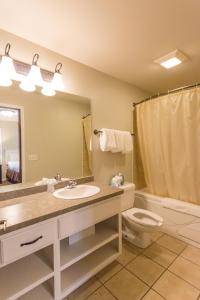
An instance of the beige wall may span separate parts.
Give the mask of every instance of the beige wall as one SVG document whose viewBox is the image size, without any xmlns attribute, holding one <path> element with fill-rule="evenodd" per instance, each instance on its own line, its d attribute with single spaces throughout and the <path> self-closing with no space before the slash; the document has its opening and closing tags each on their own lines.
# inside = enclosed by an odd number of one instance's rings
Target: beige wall
<svg viewBox="0 0 200 300">
<path fill-rule="evenodd" d="M 40 56 L 39 65 L 44 68 L 51 70 L 54 70 L 56 63 L 60 61 L 63 63 L 63 67 L 62 72 L 64 76 L 65 86 L 66 92 L 83 96 L 91 99 L 93 120 L 93 128 L 99 128 L 103 127 L 114 128 L 124 130 L 132 130 L 132 102 L 138 101 L 147 95 L 145 92 L 140 90 L 129 84 L 113 78 L 79 63 L 69 59 L 56 53 L 8 33 L 0 30 L 1 45 L 5 45 L 9 41 L 12 46 L 10 54 L 17 59 L 30 63 L 32 59 L 33 54 L 37 52 Z M 99 149 L 98 137 L 94 137 L 94 145 L 93 162 L 95 179 L 105 183 L 107 183 L 112 175 L 119 171 L 124 173 L 126 180 L 132 180 L 132 155 L 126 155 L 106 153 L 102 153 Z"/>
<path fill-rule="evenodd" d="M 0 87 L 0 103 L 10 104 L 23 107 L 24 115 L 24 142 L 25 172 L 25 182 L 37 181 L 44 177 L 54 177 L 58 172 L 65 177 L 81 177 L 83 168 L 82 155 L 83 138 L 82 125 L 82 116 L 87 115 L 90 111 L 90 103 L 81 97 L 73 97 L 70 95 L 58 93 L 55 97 L 46 97 L 37 92 L 31 93 L 24 92 L 17 87 L 4 88 Z M 29 155 L 36 155 L 39 159 L 33 160 L 29 159 Z"/>
</svg>

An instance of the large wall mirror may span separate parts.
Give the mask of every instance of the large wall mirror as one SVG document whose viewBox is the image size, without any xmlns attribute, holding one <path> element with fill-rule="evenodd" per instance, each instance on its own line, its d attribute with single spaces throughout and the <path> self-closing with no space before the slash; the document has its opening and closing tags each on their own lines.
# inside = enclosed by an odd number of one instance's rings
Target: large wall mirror
<svg viewBox="0 0 200 300">
<path fill-rule="evenodd" d="M 91 126 L 92 120 L 90 103 L 89 99 L 74 95 L 58 92 L 52 97 L 47 97 L 41 94 L 39 90 L 32 93 L 28 93 L 20 90 L 18 86 L 13 85 L 12 87 L 0 87 L 0 183 L 1 187 L 8 185 L 24 183 L 31 183 L 31 185 L 45 177 L 52 178 L 59 173 L 62 177 L 71 178 L 83 177 L 92 175 L 92 152 L 91 145 L 92 131 Z"/>
</svg>

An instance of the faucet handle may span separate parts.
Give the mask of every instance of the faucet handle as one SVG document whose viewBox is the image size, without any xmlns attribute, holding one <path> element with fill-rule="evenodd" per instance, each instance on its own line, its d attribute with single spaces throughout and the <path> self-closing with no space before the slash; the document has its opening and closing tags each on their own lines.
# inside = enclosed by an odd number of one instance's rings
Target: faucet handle
<svg viewBox="0 0 200 300">
<path fill-rule="evenodd" d="M 73 186 L 76 186 L 78 184 L 76 180 L 73 180 Z"/>
<path fill-rule="evenodd" d="M 69 188 L 70 189 L 76 186 L 77 184 L 76 180 L 71 179 L 67 181 L 66 189 L 67 188 Z"/>
<path fill-rule="evenodd" d="M 3 231 L 6 231 L 7 224 L 7 220 L 3 219 L 5 220 L 0 220 L 0 226 L 4 227 L 3 228 Z"/>
<path fill-rule="evenodd" d="M 58 173 L 54 178 L 58 181 L 61 181 L 62 180 L 62 176 Z"/>
</svg>

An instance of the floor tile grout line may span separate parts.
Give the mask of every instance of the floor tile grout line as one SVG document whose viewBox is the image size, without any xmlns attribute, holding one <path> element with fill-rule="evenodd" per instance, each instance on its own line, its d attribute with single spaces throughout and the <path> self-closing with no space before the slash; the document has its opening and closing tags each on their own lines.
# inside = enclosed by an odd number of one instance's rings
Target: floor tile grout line
<svg viewBox="0 0 200 300">
<path fill-rule="evenodd" d="M 164 233 L 164 235 L 168 236 L 184 243 L 185 243 L 184 249 L 180 251 L 182 252 L 178 253 L 166 247 L 165 246 L 158 243 L 159 245 L 168 250 L 177 255 L 181 255 L 179 254 L 182 253 L 189 244 L 171 235 L 166 233 Z M 161 237 L 160 237 L 155 241 L 157 241 L 163 237 L 162 235 Z M 148 248 L 147 246 L 146 250 Z"/>
<path fill-rule="evenodd" d="M 160 281 L 160 279 L 164 274 L 165 273 L 167 272 L 165 271 L 169 271 L 169 268 L 175 261 L 180 255 L 181 254 L 177 255 L 174 259 L 169 265 L 167 268 L 165 268 L 164 272 L 160 275 L 154 283 L 151 288 L 152 289 L 156 292 L 158 291 L 154 290 L 154 288 L 153 288 L 158 281 L 159 279 Z M 184 249 L 180 252 L 182 253 L 184 250 Z M 163 297 L 163 296 L 159 294 L 159 295 Z"/>
<path fill-rule="evenodd" d="M 117 300 L 120 300 L 106 287 L 107 286 L 103 284 L 104 288 Z"/>
<path fill-rule="evenodd" d="M 112 276 L 108 278 L 110 279 L 108 279 L 103 282 L 97 277 L 97 278 L 103 286 L 105 283 L 106 283 L 117 274 L 121 271 L 123 270 L 121 269 L 125 269 L 124 268 L 121 264 L 122 268 L 112 275 L 110 275 Z"/>
<path fill-rule="evenodd" d="M 180 279 L 182 280 L 191 286 L 196 289 L 200 292 L 200 288 L 199 290 L 198 288 L 194 286 L 190 283 L 176 274 L 169 270 L 170 266 L 174 263 L 177 258 L 181 256 L 181 254 L 185 249 L 187 246 L 186 244 L 186 247 L 181 251 L 179 255 L 177 255 L 177 256 L 170 264 L 163 273 L 155 282 L 152 287 L 152 288 L 156 293 L 157 291 L 153 288 L 154 286 L 164 273 L 167 271 L 176 276 Z"/>
<path fill-rule="evenodd" d="M 123 268 L 130 272 L 132 274 L 137 278 L 143 282 L 145 284 L 151 289 L 155 284 L 168 269 L 180 255 L 184 250 L 187 245 L 184 248 L 180 253 L 180 254 L 175 253 L 164 247 L 160 245 L 162 247 L 165 249 L 166 249 L 174 254 L 176 254 L 176 256 L 172 262 L 171 262 L 167 268 L 165 267 L 164 267 L 151 259 L 151 258 L 148 257 L 148 259 L 149 259 L 158 265 L 164 268 L 163 272 L 161 273 L 154 283 L 150 286 L 144 281 L 135 274 L 126 268 L 128 264 L 130 264 L 132 262 L 142 254 L 143 255 L 146 257 L 143 253 L 144 253 L 145 250 L 155 243 L 157 243 L 155 242 L 166 234 L 164 234 L 156 240 L 151 243 L 147 248 L 145 248 L 132 259 L 125 265 L 123 265 Z M 122 270 L 122 269 L 116 273 L 109 279 L 104 283 L 106 283 L 108 281 L 119 272 Z"/>
<path fill-rule="evenodd" d="M 164 297 L 158 292 L 152 288 L 150 288 L 144 296 L 140 299 L 138 300 L 142 300 L 151 290 L 158 294 L 159 296 L 165 300 L 166 300 L 168 299 Z M 197 300 L 198 300 L 198 299 L 197 298 Z"/>
<path fill-rule="evenodd" d="M 163 247 L 164 246 L 158 245 L 164 248 L 165 249 L 166 249 L 174 254 L 176 254 L 176 257 L 171 261 L 167 267 L 164 267 L 167 271 L 169 268 L 175 261 L 180 255 L 184 250 L 185 248 L 182 250 L 181 250 L 180 254 L 175 253 L 171 251 L 167 248 Z M 156 263 L 160 265 L 157 261 Z M 151 259 L 150 257 L 149 259 Z"/>
<path fill-rule="evenodd" d="M 145 248 L 142 252 L 144 252 L 150 248 L 155 244 L 161 247 L 162 248 L 166 249 L 167 250 L 173 254 L 178 255 L 180 254 L 176 252 L 175 252 L 172 250 L 166 247 L 165 246 L 158 243 L 157 244 L 158 239 L 162 238 L 161 237 L 157 239 L 157 240 L 152 242 L 149 246 Z M 186 250 L 184 249 L 188 246 L 186 245 L 182 251 L 181 249 L 181 254 L 183 250 Z"/>
<path fill-rule="evenodd" d="M 200 293 L 200 288 L 198 288 L 195 286 L 190 282 L 181 277 L 177 274 L 174 272 L 170 270 L 167 271 L 174 275 L 188 284 L 199 291 Z"/>
<path fill-rule="evenodd" d="M 135 258 L 134 256 L 130 261 L 125 264 L 120 263 L 118 260 L 117 260 L 120 265 L 124 267 L 125 267 L 139 256 L 140 256 L 140 255 L 143 251 L 144 250 L 141 251 L 137 254 L 135 254 Z"/>
<path fill-rule="evenodd" d="M 185 257 L 181 255 L 179 255 L 180 257 L 186 260 L 199 267 L 200 269 L 200 264 L 198 264 L 188 258 Z M 199 250 L 200 250 L 200 249 L 199 248 Z"/>
<path fill-rule="evenodd" d="M 107 280 L 103 283 L 101 282 L 102 285 L 107 288 L 110 293 L 110 291 L 106 286 L 105 284 L 110 280 L 121 271 L 123 270 L 123 269 L 127 271 L 131 274 L 133 275 L 139 280 L 143 283 L 149 288 L 148 290 L 152 289 L 151 288 L 151 286 L 150 286 L 136 275 L 130 271 L 129 271 L 124 265 L 121 269 L 114 274 Z"/>
<path fill-rule="evenodd" d="M 143 297 L 138 300 L 140 300 L 150 291 L 151 287 L 148 285 L 142 280 L 134 274 L 128 270 L 124 267 L 119 271 L 118 270 L 118 274 L 122 269 L 124 269 L 129 272 L 133 275 L 139 280 L 143 283 L 145 284 L 148 289 L 144 296 L 141 296 Z M 107 286 L 103 284 L 103 286 L 116 298 L 114 299 L 120 300 L 115 296 L 114 296 L 112 292 L 106 287 Z M 105 282 L 105 283 L 109 281 L 114 275 L 109 279 L 109 280 Z M 115 276 L 117 274 L 116 272 Z"/>
<path fill-rule="evenodd" d="M 98 281 L 99 281 L 100 285 L 98 288 L 97 288 L 87 296 L 82 300 L 84 300 L 88 299 L 91 295 L 95 293 L 98 289 L 102 287 L 102 283 L 95 277 L 97 276 L 95 274 L 94 277 L 92 278 L 94 278 Z M 87 282 L 87 281 L 86 280 L 86 282 Z"/>
<path fill-rule="evenodd" d="M 151 289 L 150 287 L 145 293 L 139 300 L 141 300 L 148 294 Z"/>
<path fill-rule="evenodd" d="M 134 275 L 139 279 L 149 286 L 150 286 L 150 285 L 145 282 L 140 278 L 133 272 L 131 270 L 127 269 L 127 266 L 137 258 L 140 256 L 141 256 L 141 254 L 151 261 L 164 269 L 161 274 L 160 274 L 158 278 L 151 286 L 151 288 L 155 283 L 164 273 L 167 269 L 167 268 L 161 265 L 150 258 L 146 256 L 142 253 L 139 254 L 139 255 L 132 260 L 131 259 L 130 263 L 126 264 L 124 267 L 126 270 L 130 272 Z M 171 262 L 173 263 L 177 257 Z"/>
<path fill-rule="evenodd" d="M 133 272 L 132 271 L 125 268 L 126 270 L 130 272 L 130 273 L 136 277 L 141 281 L 147 285 L 148 287 L 152 288 L 155 283 L 165 272 L 166 271 L 165 268 L 159 276 L 158 279 L 155 280 L 155 282 L 150 285 L 147 283 L 137 275 Z"/>
<path fill-rule="evenodd" d="M 120 265 L 122 268 L 114 274 L 107 280 L 105 282 L 101 282 L 101 280 L 95 275 L 96 280 L 100 283 L 100 286 L 97 288 L 85 298 L 83 299 L 85 300 L 87 299 L 99 289 L 104 286 L 108 292 L 116 299 L 118 300 L 118 298 L 114 295 L 112 293 L 106 286 L 105 284 L 116 275 L 121 271 L 124 269 L 129 272 L 133 275 L 139 280 L 145 284 L 148 288 L 147 292 L 139 299 L 143 299 L 145 296 L 151 289 L 165 299 L 167 299 L 161 295 L 153 288 L 156 283 L 162 276 L 166 271 L 168 271 L 176 276 L 196 289 L 200 292 L 200 291 L 197 287 L 194 286 L 189 282 L 179 276 L 171 271 L 169 269 L 176 259 L 181 256 L 183 258 L 189 261 L 195 265 L 200 266 L 198 265 L 186 258 L 181 255 L 186 248 L 186 247 L 191 244 L 185 243 L 185 247 L 182 249 L 180 253 L 177 253 L 173 251 L 158 243 L 156 242 L 160 239 L 165 235 L 166 235 L 175 239 L 180 240 L 168 234 L 162 232 L 162 235 L 155 240 L 152 240 L 152 242 L 148 247 L 141 250 L 140 249 L 136 255 L 135 253 L 135 257 L 130 260 L 129 262 L 124 265 L 120 263 L 120 262 L 116 260 Z M 148 259 L 160 266 L 164 268 L 163 272 L 160 275 L 152 285 L 149 285 L 135 274 L 126 268 L 128 264 L 129 264 L 134 261 L 137 257 L 141 256 L 141 255 L 145 256 Z M 169 265 L 170 266 L 166 267 L 153 260 L 153 259 L 147 256 L 144 252 L 154 244 L 156 244 L 156 243 L 161 247 L 168 250 L 169 251 L 176 255 L 176 256 L 173 260 Z M 200 294 L 199 292 L 199 297 L 198 295 L 197 300 L 200 300 Z M 131 247 L 131 243 L 130 242 L 126 243 Z M 133 249 L 137 252 L 137 249 L 134 249 L 134 246 Z"/>
<path fill-rule="evenodd" d="M 151 289 L 158 294 L 159 294 L 159 297 L 160 295 L 163 299 L 167 300 L 167 298 L 166 298 L 156 290 L 152 287 Z"/>
<path fill-rule="evenodd" d="M 180 254 L 175 253 L 164 247 L 160 245 L 159 245 L 160 247 L 165 249 L 171 252 L 171 253 L 176 255 L 176 256 L 172 261 L 167 267 L 162 265 L 156 261 L 154 261 L 150 256 L 149 258 L 146 254 L 145 256 L 145 250 L 146 250 L 150 247 L 155 243 L 157 242 L 156 241 L 152 242 L 150 246 L 149 246 L 143 250 L 126 264 L 122 266 L 126 268 L 128 264 L 129 264 L 135 260 L 137 258 L 142 255 L 144 256 L 158 265 L 162 267 L 167 270 L 170 265 L 176 260 L 179 255 Z M 183 250 L 184 252 L 185 247 L 181 252 L 181 254 Z"/>
<path fill-rule="evenodd" d="M 139 256 L 143 253 L 144 253 L 145 250 L 149 248 L 149 247 L 155 243 L 156 243 L 156 242 L 160 237 L 154 241 L 152 240 L 151 244 L 147 247 L 142 249 L 141 247 L 142 250 L 137 250 L 137 249 L 134 251 L 139 251 L 139 253 L 127 263 L 123 265 L 124 264 L 122 264 L 118 261 L 123 267 L 125 267 Z M 131 248 L 131 243 L 129 242 L 126 241 L 128 240 L 125 240 L 128 245 L 129 245 L 129 243 Z M 164 235 L 163 233 L 161 237 Z M 133 246 L 132 248 L 134 249 Z"/>
<path fill-rule="evenodd" d="M 150 257 L 144 254 L 143 253 L 144 256 L 152 261 L 162 267 L 166 270 L 167 270 L 168 266 L 165 266 L 160 263 L 156 261 Z M 172 262 L 176 261 L 174 260 L 179 256 L 176 256 L 173 260 Z M 171 262 L 170 263 L 171 265 Z"/>
<path fill-rule="evenodd" d="M 180 255 L 180 253 L 178 253 L 166 247 L 165 246 L 158 243 L 157 242 L 158 245 L 166 249 L 174 254 L 179 255 Z M 186 250 L 184 249 L 188 246 L 186 245 L 183 250 L 181 250 L 181 254 L 182 252 L 184 250 Z"/>
</svg>

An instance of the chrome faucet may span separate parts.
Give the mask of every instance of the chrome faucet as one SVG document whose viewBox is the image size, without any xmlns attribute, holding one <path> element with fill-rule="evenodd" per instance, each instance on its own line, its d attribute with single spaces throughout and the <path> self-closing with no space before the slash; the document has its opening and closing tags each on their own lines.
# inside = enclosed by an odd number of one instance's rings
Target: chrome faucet
<svg viewBox="0 0 200 300">
<path fill-rule="evenodd" d="M 69 180 L 67 183 L 66 187 L 67 189 L 71 189 L 76 187 L 77 183 L 75 180 Z"/>
<path fill-rule="evenodd" d="M 54 178 L 58 181 L 62 181 L 62 178 L 60 174 L 58 173 Z"/>
</svg>

